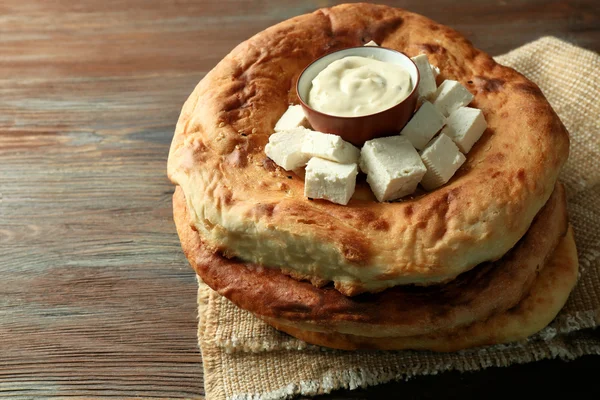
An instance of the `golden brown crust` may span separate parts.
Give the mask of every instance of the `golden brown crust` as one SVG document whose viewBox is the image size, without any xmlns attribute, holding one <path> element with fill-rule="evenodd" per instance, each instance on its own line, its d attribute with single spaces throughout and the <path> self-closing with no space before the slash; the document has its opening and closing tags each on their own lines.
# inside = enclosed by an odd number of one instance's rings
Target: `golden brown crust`
<svg viewBox="0 0 600 400">
<path fill-rule="evenodd" d="M 515 306 L 528 291 L 537 272 L 567 229 L 566 199 L 563 186 L 558 184 L 555 192 L 536 218 L 528 232 L 512 251 L 500 260 L 481 265 L 446 284 L 426 287 L 403 286 L 391 288 L 379 293 L 347 297 L 330 287 L 318 288 L 309 283 L 295 280 L 276 270 L 225 258 L 203 245 L 200 235 L 192 229 L 183 192 L 179 187 L 173 197 L 174 217 L 184 252 L 193 267 L 206 284 L 241 307 L 269 320 L 292 325 L 299 329 L 314 331 L 331 331 L 364 336 L 410 336 L 428 334 L 466 325 Z"/>
<path fill-rule="evenodd" d="M 498 259 L 520 239 L 551 193 L 559 171 L 568 154 L 568 134 L 537 86 L 513 70 L 499 65 L 456 32 L 421 16 L 403 10 L 368 4 L 348 4 L 300 16 L 271 27 L 238 46 L 201 81 L 185 104 L 178 122 L 169 157 L 169 177 L 183 188 L 197 228 L 211 248 L 220 250 L 225 254 L 276 268 L 284 267 L 297 277 L 317 281 L 334 281 L 337 289 L 348 295 L 379 291 L 399 284 L 440 282 L 450 279 L 482 262 Z M 424 196 L 397 203 L 376 203 L 364 180 L 359 180 L 357 192 L 347 207 L 304 198 L 302 178 L 278 168 L 266 158 L 263 148 L 276 122 L 289 103 L 298 103 L 294 85 L 299 73 L 310 61 L 330 51 L 362 44 L 370 40 L 413 56 L 423 52 L 442 70 L 438 80 L 457 79 L 475 95 L 472 105 L 483 110 L 489 127 L 482 138 L 469 153 L 465 164 L 449 184 Z"/>
<path fill-rule="evenodd" d="M 570 229 L 567 235 L 562 239 L 535 281 L 528 295 L 515 307 L 502 313 L 496 314 L 487 319 L 453 331 L 430 335 L 399 337 L 364 337 L 334 332 L 315 332 L 288 325 L 286 321 L 269 318 L 265 319 L 268 323 L 281 330 L 309 343 L 332 348 L 348 350 L 367 349 L 390 350 L 429 350 L 441 352 L 452 352 L 472 347 L 512 342 L 525 339 L 547 326 L 555 317 L 566 302 L 577 280 L 578 266 L 577 254 L 572 229 Z"/>
</svg>

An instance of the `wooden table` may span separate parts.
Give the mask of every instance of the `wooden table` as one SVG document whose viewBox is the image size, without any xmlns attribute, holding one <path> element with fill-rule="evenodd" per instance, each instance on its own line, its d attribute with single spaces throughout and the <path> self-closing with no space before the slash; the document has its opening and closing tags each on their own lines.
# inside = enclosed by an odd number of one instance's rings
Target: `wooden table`
<svg viewBox="0 0 600 400">
<path fill-rule="evenodd" d="M 201 397 L 203 393 L 201 358 L 196 345 L 196 281 L 180 249 L 171 214 L 172 187 L 165 175 L 167 152 L 180 107 L 196 83 L 236 44 L 255 33 L 286 18 L 335 3 L 326 1 L 255 1 L 115 0 L 95 1 L 3 0 L 0 4 L 0 397 L 94 396 Z M 536 0 L 528 1 L 409 0 L 396 3 L 461 30 L 479 47 L 496 55 L 544 35 L 555 35 L 600 52 L 600 14 L 597 0 L 565 1 Z M 593 357 L 568 364 L 551 362 L 474 374 L 450 374 L 390 385 L 367 391 L 334 394 L 331 398 L 372 398 L 399 391 L 419 397 L 476 393 L 479 388 L 506 387 L 505 380 L 524 375 L 533 383 L 555 375 L 565 379 L 599 363 Z"/>
</svg>

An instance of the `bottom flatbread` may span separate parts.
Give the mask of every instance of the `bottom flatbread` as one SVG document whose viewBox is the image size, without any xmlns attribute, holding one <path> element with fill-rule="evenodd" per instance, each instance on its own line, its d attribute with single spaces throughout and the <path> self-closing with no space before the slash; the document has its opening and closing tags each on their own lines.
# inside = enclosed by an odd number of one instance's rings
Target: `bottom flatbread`
<svg viewBox="0 0 600 400">
<path fill-rule="evenodd" d="M 527 338 L 547 326 L 556 316 L 565 303 L 576 282 L 578 274 L 578 258 L 572 229 L 570 226 L 567 234 L 561 241 L 534 282 L 528 295 L 515 307 L 502 313 L 494 315 L 488 319 L 443 334 L 399 337 L 363 337 L 355 335 L 327 332 L 313 332 L 286 325 L 273 318 L 262 318 L 278 329 L 309 343 L 333 348 L 349 350 L 364 349 L 397 350 L 411 349 L 418 350 L 431 350 L 441 352 L 450 352 L 472 347 L 518 341 Z"/>
</svg>

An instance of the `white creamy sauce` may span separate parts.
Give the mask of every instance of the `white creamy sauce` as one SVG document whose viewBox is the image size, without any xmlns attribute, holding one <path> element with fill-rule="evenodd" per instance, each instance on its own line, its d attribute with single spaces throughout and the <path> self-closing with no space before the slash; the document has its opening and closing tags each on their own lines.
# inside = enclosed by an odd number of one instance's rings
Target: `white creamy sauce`
<svg viewBox="0 0 600 400">
<path fill-rule="evenodd" d="M 384 62 L 370 58 L 357 56 L 349 56 L 333 62 L 320 72 L 312 81 L 312 87 L 309 94 L 308 103 L 313 109 L 330 115 L 350 117 L 367 115 L 379 112 L 392 107 L 406 98 L 411 92 L 413 87 L 409 72 L 399 65 Z"/>
</svg>

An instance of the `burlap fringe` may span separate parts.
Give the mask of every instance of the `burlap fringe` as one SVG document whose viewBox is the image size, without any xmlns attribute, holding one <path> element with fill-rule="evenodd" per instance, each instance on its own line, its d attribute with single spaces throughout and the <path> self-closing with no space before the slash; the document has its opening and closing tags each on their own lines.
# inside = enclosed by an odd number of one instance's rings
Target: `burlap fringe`
<svg viewBox="0 0 600 400">
<path fill-rule="evenodd" d="M 296 383 L 292 383 L 273 391 L 265 393 L 244 393 L 232 395 L 229 399 L 234 400 L 265 400 L 288 399 L 298 395 L 307 396 L 312 396 L 329 393 L 334 390 L 347 389 L 353 390 L 400 380 L 407 380 L 419 375 L 435 375 L 442 372 L 453 370 L 463 372 L 467 372 L 485 369 L 492 367 L 503 367 L 514 364 L 521 364 L 549 359 L 573 360 L 584 355 L 600 355 L 600 342 L 579 344 L 574 346 L 560 342 L 549 342 L 546 349 L 517 355 L 502 356 L 494 359 L 478 358 L 453 360 L 425 366 L 418 364 L 396 373 L 382 369 L 368 369 L 359 367 L 341 371 L 330 371 L 318 379 Z M 214 399 L 225 399 L 224 394 L 223 397 L 215 396 Z"/>
</svg>

